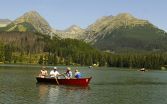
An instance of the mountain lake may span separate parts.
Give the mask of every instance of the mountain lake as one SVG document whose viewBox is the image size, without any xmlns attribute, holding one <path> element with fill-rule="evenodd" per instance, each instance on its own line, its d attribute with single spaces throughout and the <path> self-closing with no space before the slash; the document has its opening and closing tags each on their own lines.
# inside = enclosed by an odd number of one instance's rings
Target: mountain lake
<svg viewBox="0 0 167 104">
<path fill-rule="evenodd" d="M 92 76 L 92 79 L 88 87 L 83 87 L 67 86 L 61 85 L 45 84 L 41 84 L 37 83 L 35 77 L 39 74 L 40 66 L 32 65 L 0 65 L 0 104 L 167 104 L 167 71 L 163 71 L 155 70 L 143 72 L 131 69 L 117 68 L 110 68 L 104 67 L 100 68 L 90 69 L 87 67 L 78 67 L 79 71 L 81 72 L 83 77 Z M 56 66 L 61 69 L 57 70 L 61 73 L 65 72 L 65 66 Z M 51 70 L 52 66 L 48 66 L 48 72 Z M 70 67 L 73 69 L 76 67 Z"/>
</svg>

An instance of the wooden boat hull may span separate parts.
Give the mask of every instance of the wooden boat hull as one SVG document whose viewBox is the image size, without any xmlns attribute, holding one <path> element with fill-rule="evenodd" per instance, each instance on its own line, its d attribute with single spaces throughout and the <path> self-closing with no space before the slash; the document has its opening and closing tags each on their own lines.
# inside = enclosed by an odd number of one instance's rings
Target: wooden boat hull
<svg viewBox="0 0 167 104">
<path fill-rule="evenodd" d="M 40 83 L 46 83 L 55 84 L 59 85 L 57 84 L 62 85 L 78 86 L 88 86 L 89 83 L 92 77 L 88 78 L 84 78 L 74 79 L 60 79 L 50 78 L 46 78 L 36 77 L 37 82 Z"/>
</svg>

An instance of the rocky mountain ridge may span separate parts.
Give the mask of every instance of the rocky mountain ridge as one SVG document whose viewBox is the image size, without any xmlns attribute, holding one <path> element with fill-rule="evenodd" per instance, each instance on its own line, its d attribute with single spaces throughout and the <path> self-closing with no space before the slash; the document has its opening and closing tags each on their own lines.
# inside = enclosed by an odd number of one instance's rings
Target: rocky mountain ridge
<svg viewBox="0 0 167 104">
<path fill-rule="evenodd" d="M 27 31 L 30 32 L 38 32 L 44 34 L 49 34 L 49 36 L 52 32 L 51 26 L 48 23 L 42 16 L 40 16 L 38 12 L 34 11 L 29 11 L 31 12 L 28 12 L 24 14 L 15 20 L 13 21 L 4 28 L 0 30 L 3 31 L 8 31 L 8 32 L 12 31 L 27 32 Z"/>
<path fill-rule="evenodd" d="M 68 28 L 64 30 L 58 30 L 55 32 L 59 37 L 64 38 L 78 39 L 80 39 L 80 38 L 85 31 L 85 30 L 76 25 L 73 25 Z"/>
<path fill-rule="evenodd" d="M 103 36 L 107 33 L 106 32 L 112 33 L 111 32 L 121 27 L 128 27 L 143 26 L 147 24 L 148 24 L 150 23 L 146 20 L 144 20 L 138 19 L 134 17 L 130 14 L 126 13 L 122 13 L 115 16 L 105 16 L 99 19 L 94 23 L 89 26 L 88 27 L 86 30 L 84 38 L 83 36 L 82 38 L 86 40 L 84 41 L 90 42 L 94 42 L 92 43 L 96 42 L 98 37 L 100 36 L 101 37 L 105 37 Z M 103 33 L 101 32 L 102 30 L 103 32 Z"/>
<path fill-rule="evenodd" d="M 7 19 L 0 19 L 0 27 L 4 27 L 12 22 L 10 21 L 12 20 Z"/>
<path fill-rule="evenodd" d="M 105 16 L 99 19 L 94 23 L 90 25 L 85 29 L 80 28 L 79 26 L 73 25 L 68 28 L 64 30 L 53 29 L 46 20 L 35 11 L 30 11 L 13 21 L 5 27 L 0 28 L 0 31 L 7 32 L 17 31 L 22 32 L 38 32 L 52 37 L 55 36 L 61 39 L 65 38 L 69 38 L 74 39 L 83 40 L 86 42 L 90 43 L 97 48 L 103 50 L 112 50 L 110 51 L 125 50 L 133 49 L 142 50 L 157 50 L 166 49 L 167 51 L 167 47 L 164 45 L 167 44 L 167 33 L 164 31 L 155 26 L 148 21 L 146 20 L 139 19 L 127 13 L 122 13 L 115 16 Z"/>
<path fill-rule="evenodd" d="M 150 51 L 155 50 L 159 50 L 164 49 L 166 48 L 165 44 L 167 43 L 167 33 L 164 31 L 158 28 L 146 20 L 138 19 L 129 14 L 125 13 L 121 13 L 123 14 L 119 14 L 116 16 L 107 16 L 102 18 L 98 20 L 93 24 L 88 27 L 85 32 L 82 38 L 86 41 L 91 43 L 96 47 L 102 50 L 108 50 L 115 51 L 136 49 L 139 50 L 148 50 Z"/>
</svg>

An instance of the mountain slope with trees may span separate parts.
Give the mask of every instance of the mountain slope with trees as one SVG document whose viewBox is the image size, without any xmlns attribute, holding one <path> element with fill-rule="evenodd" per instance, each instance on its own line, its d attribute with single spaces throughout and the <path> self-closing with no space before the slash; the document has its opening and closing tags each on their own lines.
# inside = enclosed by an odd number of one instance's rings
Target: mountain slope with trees
<svg viewBox="0 0 167 104">
<path fill-rule="evenodd" d="M 160 29 L 159 29 L 152 24 L 145 20 L 141 20 L 136 18 L 129 14 L 125 13 L 114 16 L 110 16 L 104 17 L 98 20 L 93 24 L 88 27 L 85 33 L 82 38 L 86 41 L 91 43 L 96 47 L 102 50 L 107 50 L 120 52 L 119 51 L 135 50 L 138 51 L 142 50 L 143 51 L 148 51 L 163 50 L 167 50 L 167 46 L 165 45 L 167 42 L 167 33 L 164 31 Z"/>
<path fill-rule="evenodd" d="M 43 64 L 58 65 L 56 64 L 65 65 L 74 65 L 72 64 L 81 65 L 92 65 L 93 63 L 97 63 L 99 59 L 97 58 L 101 53 L 100 51 L 94 48 L 90 45 L 82 41 L 74 39 L 60 39 L 56 37 L 53 37 L 53 39 L 50 39 L 50 37 L 46 35 L 43 35 L 39 33 L 25 32 L 0 32 L 0 40 L 1 45 L 0 52 L 0 62 L 7 63 L 30 63 L 35 64 L 40 63 L 38 64 Z"/>
<path fill-rule="evenodd" d="M 57 65 L 83 65 L 81 66 L 90 65 L 102 66 L 119 67 L 140 68 L 142 67 L 154 69 L 159 69 L 167 65 L 167 56 L 166 52 L 167 48 L 166 44 L 167 39 L 167 35 L 165 31 L 159 29 L 147 21 L 138 19 L 128 14 L 120 14 L 116 16 L 108 16 L 98 20 L 93 24 L 89 26 L 86 30 L 84 30 L 76 26 L 73 26 L 65 31 L 61 31 L 61 33 L 65 32 L 72 36 L 63 37 L 63 35 L 58 33 L 54 31 L 56 35 L 50 35 L 53 31 L 47 24 L 45 20 L 41 19 L 38 14 L 33 12 L 29 12 L 9 24 L 6 27 L 0 28 L 0 63 L 11 63 L 34 64 Z M 38 22 L 34 24 L 35 16 Z M 47 30 L 45 32 L 45 25 Z M 31 17 L 25 17 L 29 15 Z M 31 15 L 29 14 L 34 13 Z M 73 38 L 75 39 L 68 39 Z"/>
<path fill-rule="evenodd" d="M 5 27 L 1 28 L 0 27 L 0 31 L 13 32 L 11 31 L 26 32 L 38 32 L 44 34 L 51 35 L 52 33 L 52 29 L 46 20 L 41 16 L 40 16 L 38 12 L 34 11 L 29 11 L 31 12 L 28 12 L 21 16 L 15 20 L 13 21 Z"/>
</svg>

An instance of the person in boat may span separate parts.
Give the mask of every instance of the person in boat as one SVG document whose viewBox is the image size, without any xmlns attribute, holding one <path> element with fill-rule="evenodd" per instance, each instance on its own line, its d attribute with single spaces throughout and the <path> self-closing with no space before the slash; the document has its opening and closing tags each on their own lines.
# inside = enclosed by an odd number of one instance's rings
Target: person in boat
<svg viewBox="0 0 167 104">
<path fill-rule="evenodd" d="M 68 79 L 72 78 L 72 72 L 70 67 L 67 67 L 65 74 L 65 78 Z"/>
<path fill-rule="evenodd" d="M 81 74 L 76 68 L 75 73 L 75 78 L 78 78 L 76 79 L 81 78 Z"/>
<path fill-rule="evenodd" d="M 58 78 L 59 75 L 62 75 L 57 71 L 57 67 L 54 67 L 53 70 L 50 71 L 50 77 L 53 78 Z"/>
<path fill-rule="evenodd" d="M 48 74 L 48 73 L 45 66 L 42 66 L 42 69 L 40 71 L 39 77 L 43 78 L 47 76 Z"/>
</svg>

